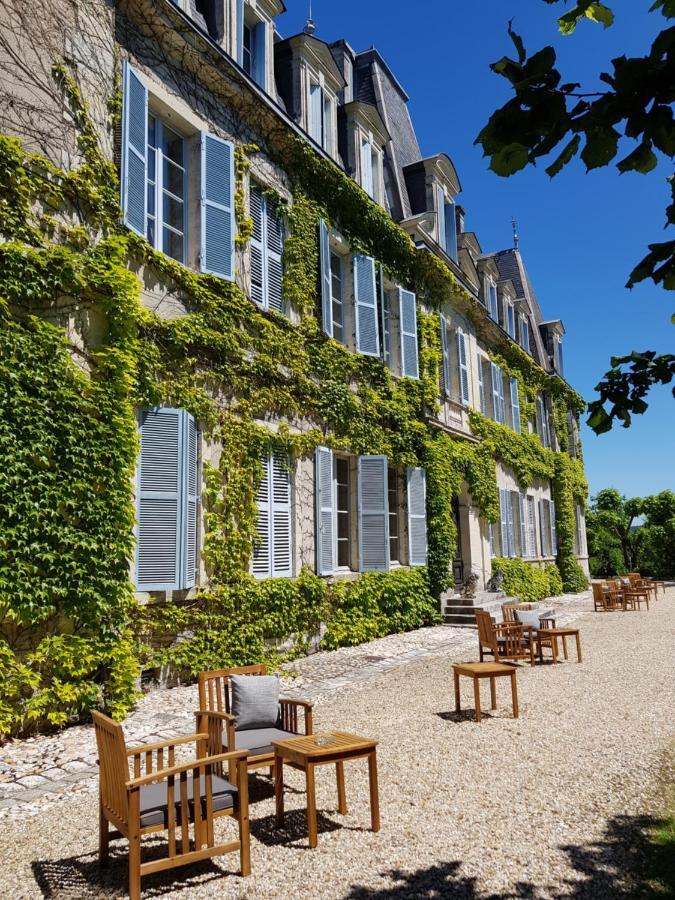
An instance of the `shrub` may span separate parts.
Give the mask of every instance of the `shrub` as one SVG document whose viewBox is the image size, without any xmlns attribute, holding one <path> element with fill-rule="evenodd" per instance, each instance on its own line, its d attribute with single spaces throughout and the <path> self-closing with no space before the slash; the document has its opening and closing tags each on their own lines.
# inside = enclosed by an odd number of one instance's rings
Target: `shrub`
<svg viewBox="0 0 675 900">
<path fill-rule="evenodd" d="M 504 573 L 503 591 L 507 596 L 516 597 L 525 602 L 535 602 L 548 597 L 561 594 L 563 589 L 562 579 L 556 565 L 550 563 L 543 569 L 537 567 L 518 558 L 498 558 L 493 560 L 493 571 L 500 570 Z"/>
</svg>

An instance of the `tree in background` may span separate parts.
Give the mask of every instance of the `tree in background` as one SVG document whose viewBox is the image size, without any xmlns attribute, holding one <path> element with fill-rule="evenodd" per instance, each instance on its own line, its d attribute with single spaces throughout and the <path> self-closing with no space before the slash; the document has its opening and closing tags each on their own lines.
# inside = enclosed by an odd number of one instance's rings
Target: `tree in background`
<svg viewBox="0 0 675 900">
<path fill-rule="evenodd" d="M 660 156 L 671 160 L 675 154 L 675 128 L 672 105 L 675 100 L 675 26 L 655 31 L 655 39 L 645 57 L 621 56 L 611 61 L 611 71 L 598 73 L 604 90 L 582 91 L 580 82 L 564 81 L 556 65 L 556 53 L 550 45 L 528 56 L 522 38 L 509 26 L 509 34 L 516 49 L 517 60 L 506 56 L 490 67 L 509 81 L 515 96 L 493 114 L 476 139 L 490 159 L 490 168 L 499 175 L 508 176 L 556 152 L 545 171 L 553 178 L 578 154 L 588 170 L 609 165 L 619 154 L 618 173 L 635 172 L 646 175 L 656 169 Z M 596 387 L 600 397 L 590 403 L 588 425 L 598 434 L 609 430 L 617 419 L 629 427 L 632 414 L 644 413 L 648 405 L 645 398 L 653 385 L 670 383 L 675 376 L 675 355 L 646 350 L 621 357 L 611 357 L 611 368 Z M 648 252 L 630 273 L 627 288 L 648 278 L 667 290 L 675 290 L 675 239 L 648 245 Z M 574 0 L 573 8 L 558 18 L 560 32 L 570 35 L 583 18 L 610 27 L 615 17 L 609 6 L 594 0 Z M 654 0 L 649 11 L 669 19 L 675 18 L 675 0 Z M 668 178 L 671 199 L 666 208 L 666 227 L 675 225 L 675 175 Z M 551 5 L 561 0 L 543 0 Z"/>
<path fill-rule="evenodd" d="M 591 572 L 595 576 L 606 576 L 635 571 L 654 577 L 668 578 L 675 575 L 675 493 L 669 490 L 644 498 L 625 498 L 615 489 L 609 488 L 600 491 L 592 500 L 586 515 L 587 534 Z"/>
</svg>

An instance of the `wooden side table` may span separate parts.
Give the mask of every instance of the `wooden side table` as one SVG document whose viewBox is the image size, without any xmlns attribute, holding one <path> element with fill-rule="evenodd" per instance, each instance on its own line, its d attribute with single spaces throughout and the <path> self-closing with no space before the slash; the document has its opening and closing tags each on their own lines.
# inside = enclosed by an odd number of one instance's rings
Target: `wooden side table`
<svg viewBox="0 0 675 900">
<path fill-rule="evenodd" d="M 513 714 L 514 718 L 519 718 L 516 677 L 516 667 L 500 663 L 484 662 L 471 662 L 469 663 L 453 664 L 455 699 L 456 712 L 460 712 L 460 694 L 459 679 L 461 675 L 473 678 L 476 721 L 481 722 L 480 680 L 486 678 L 490 680 L 491 708 L 496 710 L 496 677 L 510 677 L 511 683 Z"/>
<path fill-rule="evenodd" d="M 282 828 L 284 819 L 283 770 L 284 763 L 305 771 L 306 781 L 308 835 L 310 848 L 317 847 L 317 820 L 314 769 L 320 765 L 334 764 L 336 771 L 338 802 L 338 809 L 341 815 L 347 814 L 347 807 L 344 776 L 344 762 L 364 758 L 368 759 L 371 817 L 371 827 L 374 832 L 380 831 L 379 799 L 376 755 L 377 741 L 343 732 L 326 732 L 273 742 L 275 757 L 275 781 L 276 825 Z"/>
<path fill-rule="evenodd" d="M 537 639 L 540 645 L 540 657 L 541 655 L 541 644 L 546 643 L 551 645 L 553 661 L 555 664 L 558 660 L 558 639 L 562 639 L 563 652 L 565 660 L 569 659 L 566 638 L 569 637 L 574 637 L 576 642 L 577 660 L 578 664 L 582 662 L 582 655 L 579 629 L 559 627 L 560 628 L 539 629 L 537 633 Z"/>
</svg>

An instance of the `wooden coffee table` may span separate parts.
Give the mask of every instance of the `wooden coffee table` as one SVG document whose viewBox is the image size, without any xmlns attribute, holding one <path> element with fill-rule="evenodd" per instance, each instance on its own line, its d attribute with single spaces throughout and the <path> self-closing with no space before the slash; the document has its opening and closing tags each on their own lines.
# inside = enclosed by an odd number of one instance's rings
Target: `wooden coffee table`
<svg viewBox="0 0 675 900">
<path fill-rule="evenodd" d="M 305 771 L 306 780 L 308 833 L 310 849 L 317 846 L 317 820 L 314 771 L 317 766 L 331 764 L 335 765 L 337 782 L 338 810 L 343 815 L 347 813 L 344 773 L 344 762 L 364 758 L 368 758 L 371 817 L 371 826 L 374 833 L 380 830 L 379 800 L 376 755 L 377 741 L 343 732 L 335 731 L 315 734 L 273 742 L 275 757 L 275 783 L 276 823 L 278 827 L 284 826 L 283 763 Z"/>
<path fill-rule="evenodd" d="M 486 678 L 490 679 L 491 708 L 496 710 L 496 677 L 510 677 L 511 681 L 512 701 L 514 718 L 519 718 L 519 712 L 517 695 L 516 670 L 514 666 L 501 663 L 487 662 L 470 662 L 466 663 L 453 664 L 455 699 L 456 712 L 460 712 L 460 694 L 459 679 L 461 675 L 473 678 L 476 721 L 481 722 L 480 680 Z"/>
<path fill-rule="evenodd" d="M 559 627 L 560 628 L 539 629 L 537 633 L 537 639 L 541 645 L 542 640 L 551 646 L 553 661 L 555 664 L 558 660 L 558 639 L 562 638 L 563 653 L 566 660 L 568 659 L 568 653 L 566 637 L 574 637 L 576 642 L 577 660 L 578 664 L 582 662 L 582 655 L 579 629 Z"/>
</svg>

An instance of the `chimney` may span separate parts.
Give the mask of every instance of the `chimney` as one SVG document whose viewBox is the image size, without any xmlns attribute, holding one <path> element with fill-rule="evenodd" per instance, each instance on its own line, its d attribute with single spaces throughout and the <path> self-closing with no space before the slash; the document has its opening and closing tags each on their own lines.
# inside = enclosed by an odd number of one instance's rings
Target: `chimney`
<svg viewBox="0 0 675 900">
<path fill-rule="evenodd" d="M 347 42 L 343 39 L 337 41 L 330 46 L 330 50 L 335 62 L 341 73 L 346 83 L 345 89 L 341 90 L 338 98 L 340 105 L 351 102 L 354 98 L 354 52 Z"/>
</svg>

